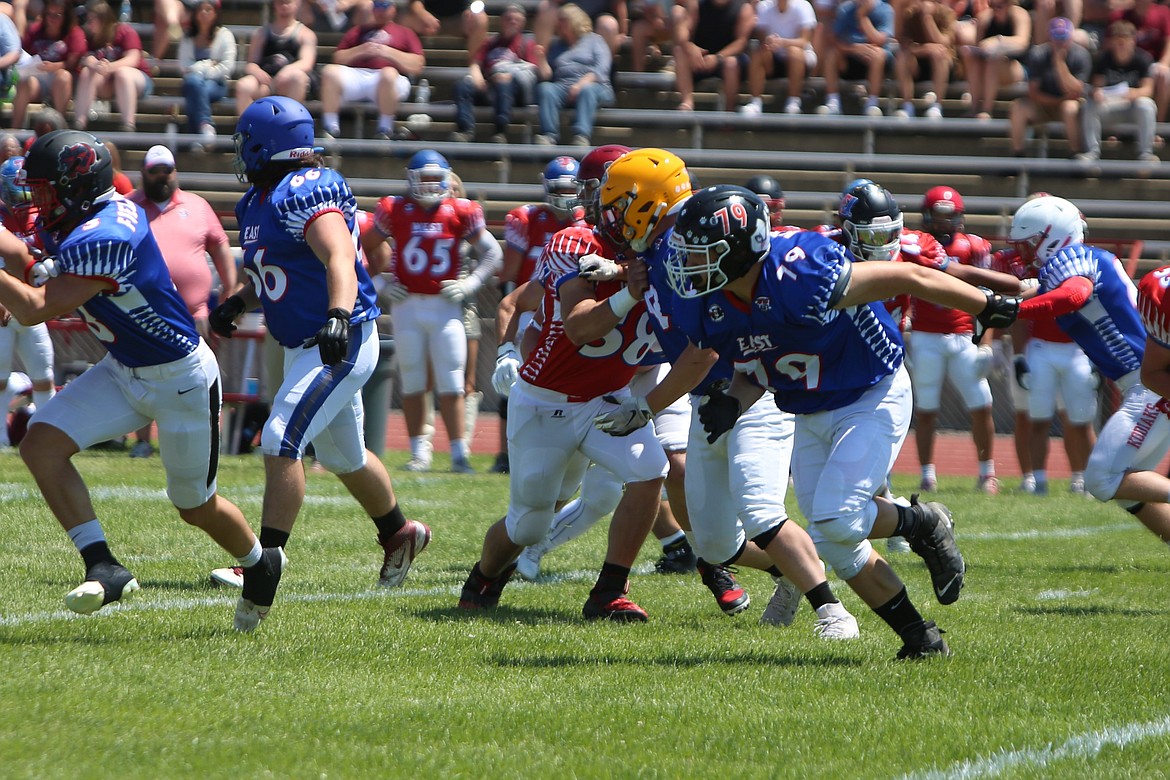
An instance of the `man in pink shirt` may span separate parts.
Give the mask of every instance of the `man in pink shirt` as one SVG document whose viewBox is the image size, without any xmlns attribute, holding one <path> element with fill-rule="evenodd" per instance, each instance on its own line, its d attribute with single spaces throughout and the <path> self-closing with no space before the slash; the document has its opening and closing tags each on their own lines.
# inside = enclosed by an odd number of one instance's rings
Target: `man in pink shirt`
<svg viewBox="0 0 1170 780">
<path fill-rule="evenodd" d="M 149 149 L 144 159 L 141 188 L 131 194 L 130 199 L 144 208 L 153 234 L 159 246 L 177 289 L 195 320 L 200 335 L 210 342 L 212 338 L 208 322 L 208 305 L 213 279 L 207 256 L 211 257 L 221 281 L 221 301 L 237 289 L 237 269 L 226 234 L 220 221 L 207 201 L 199 196 L 179 189 L 174 157 L 167 147 L 156 145 Z M 131 451 L 131 457 L 148 457 L 154 453 L 150 440 L 150 425 L 136 433 L 137 441 Z"/>
</svg>

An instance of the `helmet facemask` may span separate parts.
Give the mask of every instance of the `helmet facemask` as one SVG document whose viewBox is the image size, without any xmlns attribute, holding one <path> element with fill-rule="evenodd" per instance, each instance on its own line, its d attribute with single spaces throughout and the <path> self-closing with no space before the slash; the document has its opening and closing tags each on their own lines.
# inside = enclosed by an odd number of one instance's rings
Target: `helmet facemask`
<svg viewBox="0 0 1170 780">
<path fill-rule="evenodd" d="M 896 257 L 900 246 L 900 239 L 903 223 L 901 213 L 895 218 L 885 216 L 875 217 L 871 222 L 859 225 L 845 219 L 843 226 L 850 240 L 850 247 L 861 260 L 889 261 Z"/>
<path fill-rule="evenodd" d="M 563 220 L 571 216 L 580 203 L 577 181 L 567 176 L 551 180 L 545 180 L 546 201 L 558 217 Z"/>
<path fill-rule="evenodd" d="M 422 168 L 407 170 L 409 197 L 426 208 L 432 208 L 451 194 L 449 169 L 429 165 Z"/>
<path fill-rule="evenodd" d="M 676 232 L 671 234 L 669 241 L 670 251 L 666 266 L 668 281 L 677 294 L 683 298 L 697 298 L 723 288 L 732 280 L 723 268 L 724 261 L 732 251 L 727 239 L 722 239 L 712 244 L 688 244 L 682 235 Z"/>
</svg>

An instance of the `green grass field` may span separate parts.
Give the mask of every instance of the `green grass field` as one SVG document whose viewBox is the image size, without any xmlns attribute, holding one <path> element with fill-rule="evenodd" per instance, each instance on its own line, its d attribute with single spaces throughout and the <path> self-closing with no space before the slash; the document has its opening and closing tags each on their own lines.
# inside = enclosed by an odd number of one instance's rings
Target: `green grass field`
<svg viewBox="0 0 1170 780">
<path fill-rule="evenodd" d="M 380 557 L 372 526 L 330 475 L 310 473 L 308 499 L 288 549 L 290 562 L 273 613 L 253 636 L 231 630 L 235 594 L 210 587 L 207 571 L 230 562 L 200 533 L 183 525 L 165 498 L 160 463 L 98 452 L 79 457 L 113 549 L 143 584 L 134 601 L 85 618 L 68 614 L 61 599 L 84 576 L 80 559 L 47 510 L 17 456 L 0 454 L 0 567 L 4 571 L 0 634 L 0 778 L 642 777 L 813 778 L 1152 778 L 1170 773 L 1170 613 L 1167 602 L 1170 551 L 1120 509 L 1054 491 L 1050 498 L 976 495 L 967 479 L 944 480 L 939 497 L 953 509 L 970 572 L 960 602 L 945 609 L 932 601 L 927 570 L 914 554 L 891 556 L 921 609 L 947 631 L 954 657 L 917 663 L 893 662 L 900 641 L 838 580 L 833 586 L 861 623 L 861 639 L 841 644 L 816 639 L 807 605 L 787 630 L 756 623 L 773 587 L 765 573 L 740 571 L 754 605 L 739 617 L 725 618 L 696 578 L 638 574 L 630 594 L 651 613 L 645 626 L 585 623 L 579 613 L 605 549 L 602 527 L 546 558 L 544 583 L 509 585 L 496 614 L 468 616 L 455 609 L 458 589 L 477 556 L 484 530 L 507 506 L 505 477 L 392 474 L 406 514 L 430 524 L 435 538 L 398 593 L 375 588 Z M 259 514 L 263 470 L 259 458 L 238 457 L 223 463 L 219 488 L 254 520 Z M 644 573 L 659 551 L 650 541 L 639 564 Z M 392 469 L 406 461 L 405 454 L 390 454 Z"/>
</svg>

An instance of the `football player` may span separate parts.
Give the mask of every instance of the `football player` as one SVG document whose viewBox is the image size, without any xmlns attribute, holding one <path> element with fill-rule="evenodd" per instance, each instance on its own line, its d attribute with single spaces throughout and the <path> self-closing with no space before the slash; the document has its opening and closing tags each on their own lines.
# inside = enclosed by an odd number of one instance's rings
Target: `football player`
<svg viewBox="0 0 1170 780">
<path fill-rule="evenodd" d="M 404 468 L 415 473 L 430 470 L 433 451 L 424 431 L 428 363 L 433 367 L 441 414 L 451 442 L 452 472 L 473 473 L 465 430 L 464 400 L 467 340 L 463 319 L 462 301 L 476 295 L 484 283 L 501 269 L 502 252 L 498 243 L 486 228 L 482 208 L 477 202 L 451 195 L 451 166 L 439 152 L 422 149 L 407 164 L 407 196 L 387 196 L 378 201 L 374 230 L 362 237 L 367 252 L 388 241 L 393 244 L 394 256 L 391 267 L 399 300 L 395 306 L 395 330 L 404 415 L 411 445 L 411 458 Z M 471 274 L 460 278 L 459 248 L 462 241 L 469 241 L 479 263 Z"/>
<path fill-rule="evenodd" d="M 926 562 L 938 601 L 955 603 L 964 584 L 965 566 L 954 537 L 951 512 L 935 502 L 900 506 L 879 495 L 908 431 L 912 401 L 899 329 L 881 302 L 896 295 L 913 295 L 977 314 L 982 327 L 1005 327 L 1013 320 L 1018 301 L 972 287 L 937 271 L 908 263 L 857 263 L 844 247 L 812 231 L 769 235 L 766 209 L 756 194 L 735 186 L 704 189 L 681 208 L 672 235 L 668 277 L 677 295 L 690 304 L 674 307 L 675 319 L 696 347 L 713 349 L 737 369 L 727 389 L 710 388 L 698 412 L 711 444 L 720 440 L 767 390 L 772 392 L 777 407 L 796 416 L 792 471 L 797 497 L 820 555 L 902 639 L 899 659 L 950 653 L 938 627 L 920 614 L 894 570 L 873 548 L 868 539 L 901 535 Z"/>
<path fill-rule="evenodd" d="M 1121 405 L 1105 424 L 1090 455 L 1085 476 L 1085 490 L 1100 501 L 1116 500 L 1163 540 L 1170 541 L 1170 481 L 1153 471 L 1170 448 L 1170 422 L 1163 411 L 1165 404 L 1158 392 L 1147 389 L 1141 380 L 1147 372 L 1156 377 L 1157 356 L 1146 369 L 1142 359 L 1147 344 L 1146 329 L 1135 305 L 1136 289 L 1117 258 L 1105 250 L 1084 244 L 1086 224 L 1077 206 L 1062 198 L 1049 195 L 1026 201 L 1014 213 L 1008 240 L 1022 262 L 1032 264 L 1039 269 L 1039 287 L 1028 292 L 1036 293 L 1020 306 L 1020 319 L 1056 318 L 1058 325 L 1083 349 L 1102 376 L 1112 380 L 1123 394 Z M 1157 334 L 1161 294 L 1155 279 L 1146 283 L 1142 312 Z"/>
<path fill-rule="evenodd" d="M 696 418 L 689 419 L 685 489 L 695 546 L 701 557 L 699 570 L 706 582 L 734 563 L 767 571 L 776 579 L 776 589 L 760 620 L 767 624 L 790 625 L 804 593 L 817 613 L 816 632 L 824 638 L 848 639 L 858 636 L 857 623 L 834 596 L 808 534 L 798 524 L 788 523 L 784 503 L 791 455 L 792 417 L 781 413 L 772 403 L 757 403 L 732 437 L 714 446 L 703 437 Z M 676 297 L 666 277 L 669 242 L 677 213 L 691 197 L 691 190 L 678 184 L 687 174 L 681 160 L 664 150 L 648 149 L 621 158 L 610 168 L 602 194 L 602 219 L 610 240 L 637 252 L 647 266 L 651 284 L 646 297 L 657 337 L 673 367 L 656 385 L 601 416 L 594 423 L 613 435 L 626 435 L 660 409 L 684 397 L 693 404 L 708 387 L 731 376 L 731 366 L 712 351 L 695 348 L 675 320 Z M 729 615 L 747 607 L 747 594 L 738 588 L 723 592 L 720 604 Z"/>
<path fill-rule="evenodd" d="M 236 627 L 250 631 L 268 614 L 285 560 L 283 551 L 303 502 L 306 478 L 301 462 L 306 446 L 312 442 L 318 463 L 338 477 L 376 525 L 384 555 L 379 584 L 387 588 L 401 585 L 413 560 L 431 540 L 430 528 L 404 517 L 383 463 L 364 447 L 361 389 L 374 370 L 380 352 L 375 320 L 380 313 L 358 242 L 355 199 L 342 175 L 322 165 L 321 148 L 314 145 L 313 117 L 304 106 L 290 98 L 269 96 L 253 102 L 239 118 L 235 135 L 237 176 L 251 186 L 236 208 L 248 284 L 212 311 L 208 322 L 220 336 L 231 337 L 236 317 L 261 305 L 270 335 L 284 348 L 284 374 L 260 439 L 267 472 L 261 522 L 261 542 L 277 553 L 272 580 L 259 582 L 245 569 Z"/>
<path fill-rule="evenodd" d="M 167 477 L 167 494 L 185 521 L 201 529 L 239 562 L 254 582 L 273 583 L 285 558 L 280 550 L 263 550 L 239 509 L 216 493 L 221 393 L 218 364 L 178 294 L 141 208 L 114 193 L 111 153 L 99 139 L 84 131 L 58 130 L 39 137 L 29 150 L 24 170 L 42 226 L 56 244 L 55 274 L 39 287 L 28 286 L 11 275 L 0 273 L 0 301 L 23 325 L 32 325 L 77 310 L 109 354 L 39 407 L 19 448 L 49 507 L 78 550 L 86 566 L 85 581 L 65 595 L 68 609 L 88 615 L 139 590 L 138 580 L 112 554 L 85 483 L 71 460 L 74 454 L 94 444 L 134 431 L 153 420 L 157 421 L 161 458 Z M 0 254 L 9 268 L 28 268 L 43 279 L 27 243 L 9 231 L 0 232 Z"/>
<path fill-rule="evenodd" d="M 779 183 L 774 177 L 764 174 L 758 174 L 748 179 L 743 186 L 761 197 L 769 211 L 771 230 L 776 231 L 782 231 L 788 229 L 797 229 L 792 227 L 786 227 L 783 218 L 783 213 L 786 203 L 785 194 Z"/>
<path fill-rule="evenodd" d="M 47 324 L 41 323 L 27 327 L 14 320 L 8 320 L 0 329 L 0 409 L 6 414 L 12 399 L 8 379 L 13 367 L 13 358 L 18 355 L 32 382 L 32 399 L 34 407 L 42 405 L 55 394 L 53 368 L 54 352 Z M 24 157 L 7 158 L 0 166 L 0 224 L 8 231 L 28 244 L 34 258 L 43 255 L 44 248 L 36 229 L 37 211 L 33 205 L 24 170 Z M 7 431 L 4 426 L 0 426 L 0 447 L 9 445 Z M 23 277 L 24 269 L 14 269 Z"/>
<path fill-rule="evenodd" d="M 567 227 L 583 224 L 583 214 L 577 194 L 577 176 L 580 166 L 573 157 L 561 156 L 549 162 L 542 173 L 542 181 L 545 191 L 545 202 L 521 205 L 508 212 L 505 218 L 505 245 L 500 279 L 505 295 L 534 277 L 537 262 L 545 246 L 557 232 Z M 508 473 L 506 430 L 507 403 L 505 394 L 501 399 L 499 413 L 505 424 L 500 431 L 500 447 L 492 471 L 496 473 Z M 523 333 L 531 314 L 525 314 L 517 332 Z"/>
</svg>

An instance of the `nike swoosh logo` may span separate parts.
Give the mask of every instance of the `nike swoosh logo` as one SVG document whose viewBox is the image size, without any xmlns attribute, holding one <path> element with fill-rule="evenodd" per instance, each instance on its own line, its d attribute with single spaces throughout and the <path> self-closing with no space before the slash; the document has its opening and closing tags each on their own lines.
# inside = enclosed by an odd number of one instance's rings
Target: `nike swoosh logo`
<svg viewBox="0 0 1170 780">
<path fill-rule="evenodd" d="M 963 577 L 964 575 L 960 574 L 955 576 L 945 584 L 946 585 L 938 589 L 937 593 L 940 596 L 950 593 L 953 586 L 956 586 L 956 581 L 961 589 Z"/>
<path fill-rule="evenodd" d="M 197 385 L 196 387 L 194 387 L 183 390 L 178 391 L 178 395 L 182 395 L 190 392 L 199 388 L 198 387 Z"/>
</svg>

